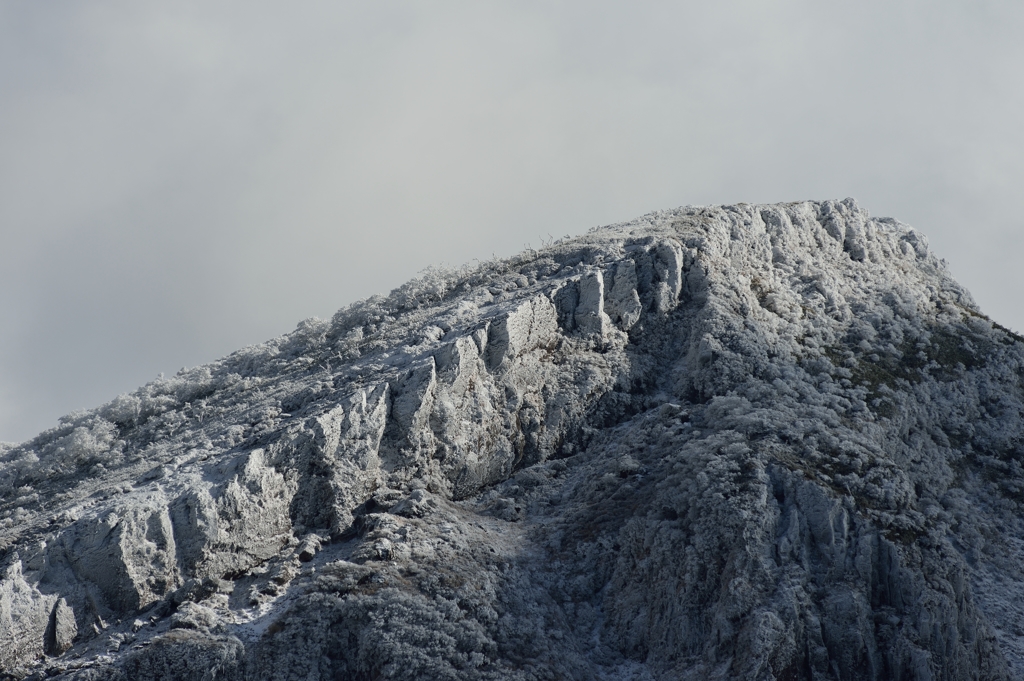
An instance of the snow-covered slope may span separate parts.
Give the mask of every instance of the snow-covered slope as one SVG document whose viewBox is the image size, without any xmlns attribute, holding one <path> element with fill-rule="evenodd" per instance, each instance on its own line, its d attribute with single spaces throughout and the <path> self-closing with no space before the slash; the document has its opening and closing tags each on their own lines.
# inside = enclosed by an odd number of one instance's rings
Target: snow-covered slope
<svg viewBox="0 0 1024 681">
<path fill-rule="evenodd" d="M 292 334 L 142 388 L 93 411 L 74 414 L 30 442 L 0 449 L 0 667 L 15 677 L 97 679 L 1024 679 L 1024 445 L 1022 441 L 1024 339 L 985 318 L 916 232 L 890 219 L 873 219 L 848 201 L 668 210 L 464 272 L 434 272 L 391 293 L 342 310 L 329 322 L 308 319 Z"/>
</svg>

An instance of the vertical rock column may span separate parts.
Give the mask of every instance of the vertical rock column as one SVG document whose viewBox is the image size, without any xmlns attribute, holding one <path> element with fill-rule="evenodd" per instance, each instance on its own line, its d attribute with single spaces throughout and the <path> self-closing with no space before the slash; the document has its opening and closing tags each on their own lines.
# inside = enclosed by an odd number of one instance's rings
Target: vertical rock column
<svg viewBox="0 0 1024 681">
<path fill-rule="evenodd" d="M 584 334 L 599 336 L 603 339 L 611 322 L 609 317 L 604 311 L 604 287 L 603 276 L 600 270 L 583 275 L 579 283 L 579 299 L 574 316 L 576 327 Z"/>
</svg>

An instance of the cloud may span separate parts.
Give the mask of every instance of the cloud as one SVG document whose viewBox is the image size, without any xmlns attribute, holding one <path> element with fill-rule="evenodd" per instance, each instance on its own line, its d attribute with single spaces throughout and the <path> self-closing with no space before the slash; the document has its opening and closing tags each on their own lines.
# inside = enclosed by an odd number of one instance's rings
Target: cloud
<svg viewBox="0 0 1024 681">
<path fill-rule="evenodd" d="M 728 3 L 481 2 L 305 3 L 287 8 L 271 2 L 95 3 L 9 3 L 0 7 L 0 287 L 0 381 L 18 405 L 0 414 L 0 440 L 28 438 L 65 412 L 100 403 L 158 374 L 206 361 L 292 328 L 295 322 L 396 286 L 427 265 L 509 254 L 538 241 L 676 205 L 854 197 L 876 214 L 893 215 L 922 229 L 987 311 L 1007 325 L 1024 329 L 1024 304 L 1012 293 L 1024 284 L 1014 264 L 1024 249 L 1014 194 L 1023 177 L 1018 79 L 1024 10 L 1004 3 L 865 2 L 854 4 L 740 1 Z"/>
</svg>

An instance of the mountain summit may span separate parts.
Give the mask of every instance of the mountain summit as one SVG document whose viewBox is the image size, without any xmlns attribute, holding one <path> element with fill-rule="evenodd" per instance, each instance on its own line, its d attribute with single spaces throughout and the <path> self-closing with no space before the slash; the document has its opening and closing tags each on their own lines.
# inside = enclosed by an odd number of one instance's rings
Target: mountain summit
<svg viewBox="0 0 1024 681">
<path fill-rule="evenodd" d="M 917 232 L 889 218 L 873 218 L 850 201 L 683 208 L 649 215 L 462 272 L 433 271 L 389 294 L 354 304 L 327 321 L 306 320 L 293 333 L 139 389 L 90 412 L 74 413 L 30 442 L 0 447 L 0 665 L 12 677 L 118 681 L 154 679 L 573 679 L 942 680 L 1024 678 L 1024 339 L 986 318 Z"/>
</svg>

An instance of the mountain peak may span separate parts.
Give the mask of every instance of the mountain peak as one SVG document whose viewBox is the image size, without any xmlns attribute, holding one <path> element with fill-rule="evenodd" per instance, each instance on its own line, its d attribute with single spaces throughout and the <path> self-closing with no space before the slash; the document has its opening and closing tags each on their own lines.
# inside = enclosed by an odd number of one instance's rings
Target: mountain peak
<svg viewBox="0 0 1024 681">
<path fill-rule="evenodd" d="M 850 200 L 683 208 L 659 212 L 456 272 L 433 269 L 387 295 L 359 301 L 327 320 L 303 320 L 293 333 L 149 384 L 92 411 L 75 413 L 29 442 L 1 448 L 0 666 L 19 678 L 35 673 L 75 679 L 324 678 L 523 679 L 830 678 L 1015 678 L 1024 673 L 1024 609 L 1016 595 L 1024 583 L 1022 384 L 1024 339 L 986 318 L 916 231 L 890 218 L 874 218 Z"/>
</svg>

